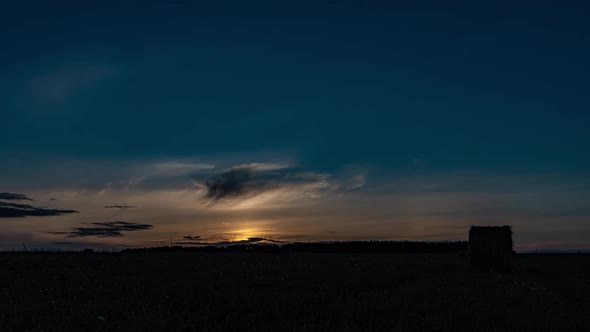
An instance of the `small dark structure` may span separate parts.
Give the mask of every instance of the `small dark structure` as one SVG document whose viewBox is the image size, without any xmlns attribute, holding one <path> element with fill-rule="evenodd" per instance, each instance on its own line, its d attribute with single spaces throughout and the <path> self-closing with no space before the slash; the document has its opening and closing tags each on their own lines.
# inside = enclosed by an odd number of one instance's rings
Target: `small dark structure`
<svg viewBox="0 0 590 332">
<path fill-rule="evenodd" d="M 85 253 L 93 253 L 94 251 L 93 249 L 87 248 L 82 251 Z"/>
<path fill-rule="evenodd" d="M 506 270 L 510 269 L 510 263 L 513 252 L 513 245 L 512 230 L 511 226 L 471 226 L 469 233 L 469 257 L 471 265 L 478 267 L 485 268 Z"/>
</svg>

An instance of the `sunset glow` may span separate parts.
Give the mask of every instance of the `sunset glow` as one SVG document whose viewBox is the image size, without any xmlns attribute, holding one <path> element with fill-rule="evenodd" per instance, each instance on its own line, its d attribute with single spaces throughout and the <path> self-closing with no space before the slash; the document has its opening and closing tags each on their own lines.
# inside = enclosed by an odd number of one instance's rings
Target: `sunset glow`
<svg viewBox="0 0 590 332">
<path fill-rule="evenodd" d="M 367 240 L 465 240 L 470 225 L 513 225 L 518 249 L 590 248 L 590 157 L 588 151 L 590 114 L 586 88 L 590 43 L 577 13 L 564 12 L 564 25 L 555 21 L 553 8 L 546 13 L 539 4 L 515 13 L 461 9 L 437 4 L 428 10 L 413 4 L 338 2 L 318 6 L 271 4 L 259 8 L 244 1 L 227 6 L 210 3 L 138 6 L 134 1 L 106 5 L 41 3 L 36 11 L 18 7 L 16 15 L 2 15 L 0 65 L 0 249 L 31 248 L 72 249 L 89 247 L 106 250 L 139 246 L 216 244 L 228 242 Z"/>
</svg>

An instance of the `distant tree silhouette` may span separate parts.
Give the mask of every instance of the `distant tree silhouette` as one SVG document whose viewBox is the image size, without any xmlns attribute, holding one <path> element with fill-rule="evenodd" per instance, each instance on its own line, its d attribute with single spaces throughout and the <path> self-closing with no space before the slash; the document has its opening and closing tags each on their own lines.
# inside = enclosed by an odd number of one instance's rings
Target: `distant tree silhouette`
<svg viewBox="0 0 590 332">
<path fill-rule="evenodd" d="M 451 241 L 437 242 L 415 241 L 339 241 L 337 242 L 300 242 L 284 244 L 245 244 L 221 246 L 206 245 L 194 247 L 172 246 L 126 249 L 123 251 L 184 251 L 210 253 L 458 253 L 467 251 L 468 241 Z"/>
</svg>

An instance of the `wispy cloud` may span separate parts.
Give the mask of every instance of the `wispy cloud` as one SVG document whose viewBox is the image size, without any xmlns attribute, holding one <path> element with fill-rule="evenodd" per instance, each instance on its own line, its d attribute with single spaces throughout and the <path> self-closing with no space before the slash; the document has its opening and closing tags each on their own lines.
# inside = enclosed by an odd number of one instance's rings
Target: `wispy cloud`
<svg viewBox="0 0 590 332">
<path fill-rule="evenodd" d="M 279 170 L 286 169 L 291 167 L 290 164 L 284 163 L 248 163 L 246 164 L 242 164 L 233 166 L 228 169 L 229 170 L 237 170 L 244 169 L 252 171 L 257 171 L 261 172 L 266 171 L 274 171 Z"/>
<path fill-rule="evenodd" d="M 127 165 L 124 170 L 117 169 L 119 179 L 115 179 L 107 184 L 108 188 L 104 188 L 108 190 L 115 188 L 144 188 L 157 189 L 163 187 L 171 187 L 176 186 L 187 187 L 191 185 L 191 176 L 195 174 L 209 172 L 215 168 L 215 165 L 183 160 L 166 160 L 168 161 L 148 162 L 141 163 L 137 165 Z"/>
<path fill-rule="evenodd" d="M 256 163 L 254 164 L 245 164 L 231 167 L 220 173 L 211 175 L 204 178 L 196 178 L 195 181 L 198 187 L 206 189 L 204 196 L 210 204 L 214 204 L 219 201 L 226 200 L 251 198 L 272 191 L 276 192 L 281 192 L 284 198 L 285 192 L 300 193 L 304 191 L 310 192 L 329 187 L 328 179 L 329 175 L 321 173 L 306 172 L 294 169 L 282 164 L 270 164 Z"/>
<path fill-rule="evenodd" d="M 120 71 L 119 67 L 105 64 L 83 64 L 78 63 L 74 64 L 69 64 L 45 73 L 34 78 L 31 83 L 31 88 L 36 95 L 43 100 L 51 102 L 63 102 L 72 97 L 82 89 L 96 83 L 116 76 Z"/>
<path fill-rule="evenodd" d="M 199 163 L 184 161 L 165 161 L 161 162 L 152 164 L 146 166 L 145 170 L 146 176 L 175 176 L 184 175 L 203 170 L 208 170 L 216 168 L 214 165 L 203 163 Z"/>
</svg>

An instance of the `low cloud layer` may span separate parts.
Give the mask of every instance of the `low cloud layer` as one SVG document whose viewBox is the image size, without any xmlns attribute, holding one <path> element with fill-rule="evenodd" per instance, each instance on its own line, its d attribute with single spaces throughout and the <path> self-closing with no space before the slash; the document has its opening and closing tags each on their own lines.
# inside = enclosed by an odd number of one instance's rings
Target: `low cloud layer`
<svg viewBox="0 0 590 332">
<path fill-rule="evenodd" d="M 30 216 L 42 217 L 51 216 L 57 216 L 65 214 L 77 213 L 79 211 L 71 210 L 42 208 L 40 208 L 25 204 L 19 204 L 3 202 L 0 202 L 0 218 L 20 218 Z"/>
<path fill-rule="evenodd" d="M 123 221 L 115 221 L 111 222 L 98 222 L 90 223 L 91 227 L 79 227 L 73 228 L 68 232 L 49 232 L 50 234 L 59 235 L 64 235 L 71 238 L 78 237 L 87 237 L 91 236 L 98 237 L 122 237 L 124 232 L 128 232 L 146 230 L 152 229 L 154 225 L 127 222 Z"/>
<path fill-rule="evenodd" d="M 2 192 L 4 193 L 0 193 L 0 200 L 25 200 L 32 201 L 32 199 L 23 194 L 21 194 Z"/>
<path fill-rule="evenodd" d="M 251 244 L 276 244 L 283 243 L 285 242 L 273 239 L 264 237 L 251 237 L 243 240 L 231 241 L 226 241 L 214 242 L 210 240 L 208 241 L 198 241 L 202 238 L 199 236 L 185 236 L 182 241 L 175 242 L 176 245 L 187 246 L 195 246 L 193 245 L 205 246 L 224 247 L 229 246 Z"/>
<path fill-rule="evenodd" d="M 203 242 L 201 236 L 187 235 L 188 236 L 183 236 L 181 240 L 174 242 L 175 245 L 186 246 L 205 245 L 209 244 L 207 242 Z"/>
<path fill-rule="evenodd" d="M 127 205 L 120 205 L 116 204 L 114 205 L 106 206 L 103 208 L 108 209 L 126 209 L 137 208 L 137 206 Z"/>
<path fill-rule="evenodd" d="M 234 241 L 226 241 L 218 242 L 206 243 L 207 245 L 214 246 L 218 246 L 222 247 L 227 246 L 241 245 L 250 244 L 262 244 L 266 243 L 267 244 L 271 243 L 274 244 L 283 243 L 285 242 L 269 238 L 259 237 L 250 237 L 250 238 L 242 240 Z"/>
</svg>

